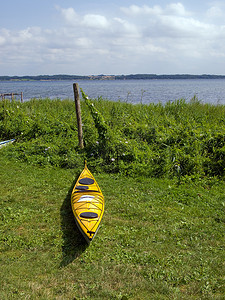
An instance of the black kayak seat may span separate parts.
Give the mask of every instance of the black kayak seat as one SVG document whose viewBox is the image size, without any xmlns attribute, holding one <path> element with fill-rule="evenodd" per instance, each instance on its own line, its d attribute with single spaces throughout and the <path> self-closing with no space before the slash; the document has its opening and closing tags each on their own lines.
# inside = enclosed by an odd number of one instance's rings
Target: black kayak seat
<svg viewBox="0 0 225 300">
<path fill-rule="evenodd" d="M 87 186 L 76 186 L 75 188 L 79 190 L 86 190 L 90 188 Z"/>
<path fill-rule="evenodd" d="M 92 178 L 86 177 L 79 180 L 80 185 L 81 184 L 88 185 L 90 185 L 94 183 L 94 180 Z"/>
<path fill-rule="evenodd" d="M 97 213 L 89 212 L 84 212 L 80 214 L 81 219 L 82 218 L 93 219 L 98 217 L 98 214 Z"/>
</svg>

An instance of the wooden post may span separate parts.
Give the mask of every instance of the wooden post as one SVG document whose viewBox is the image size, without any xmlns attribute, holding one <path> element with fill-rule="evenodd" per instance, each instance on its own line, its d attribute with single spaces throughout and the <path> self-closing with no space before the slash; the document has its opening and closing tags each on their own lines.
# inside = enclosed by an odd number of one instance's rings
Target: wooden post
<svg viewBox="0 0 225 300">
<path fill-rule="evenodd" d="M 80 102 L 79 91 L 79 87 L 78 83 L 74 83 L 73 85 L 74 95 L 75 104 L 77 120 L 78 134 L 79 143 L 79 147 L 82 149 L 84 148 L 83 137 L 82 125 L 81 116 Z"/>
<path fill-rule="evenodd" d="M 23 103 L 23 92 L 21 92 L 21 103 Z"/>
</svg>

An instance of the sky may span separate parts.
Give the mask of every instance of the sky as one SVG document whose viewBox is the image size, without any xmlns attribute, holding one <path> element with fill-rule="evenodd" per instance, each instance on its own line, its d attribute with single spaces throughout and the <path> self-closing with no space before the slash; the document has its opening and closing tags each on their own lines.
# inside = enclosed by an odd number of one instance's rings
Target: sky
<svg viewBox="0 0 225 300">
<path fill-rule="evenodd" d="M 16 0 L 2 1 L 0 3 L 0 76 L 47 75 L 61 74 L 78 75 L 97 75 L 101 74 L 110 75 L 133 74 L 210 74 L 225 75 L 225 1 L 191 0 L 177 1 L 153 0 L 115 0 L 108 2 L 104 0 Z"/>
</svg>

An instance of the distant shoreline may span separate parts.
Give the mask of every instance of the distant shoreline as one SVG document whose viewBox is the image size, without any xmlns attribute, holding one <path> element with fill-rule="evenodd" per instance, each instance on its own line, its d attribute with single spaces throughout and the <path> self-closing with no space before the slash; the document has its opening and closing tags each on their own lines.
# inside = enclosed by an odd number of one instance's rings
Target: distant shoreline
<svg viewBox="0 0 225 300">
<path fill-rule="evenodd" d="M 142 80 L 167 79 L 225 79 L 225 75 L 215 75 L 205 74 L 199 75 L 183 74 L 165 75 L 167 74 L 162 75 L 150 74 L 141 74 L 119 75 L 106 75 L 100 74 L 102 75 L 92 75 L 88 76 L 74 75 L 48 75 L 26 76 L 0 76 L 0 81 L 48 81 L 71 80 L 132 80 Z"/>
</svg>

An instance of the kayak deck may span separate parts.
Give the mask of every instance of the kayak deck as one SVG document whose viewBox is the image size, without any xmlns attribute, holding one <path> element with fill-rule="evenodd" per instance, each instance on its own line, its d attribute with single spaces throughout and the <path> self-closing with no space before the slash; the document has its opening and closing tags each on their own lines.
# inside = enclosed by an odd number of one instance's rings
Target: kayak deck
<svg viewBox="0 0 225 300">
<path fill-rule="evenodd" d="M 78 179 L 73 189 L 71 196 L 71 204 L 74 216 L 79 229 L 88 243 L 93 239 L 99 227 L 104 211 L 104 197 L 94 177 L 88 169 L 85 163 L 85 167 Z"/>
</svg>

